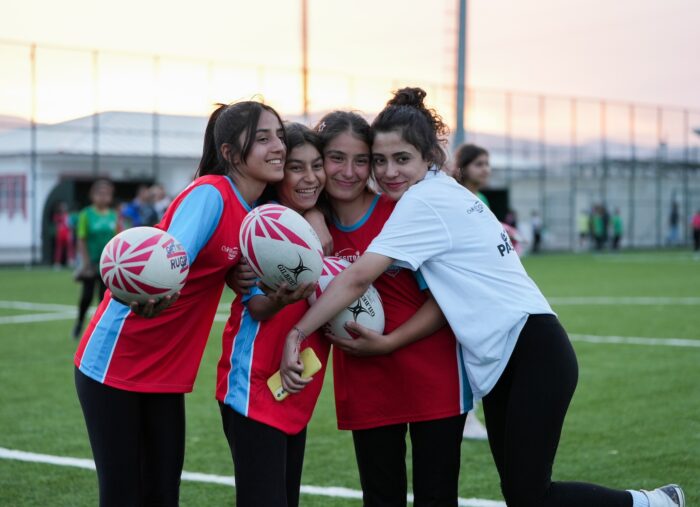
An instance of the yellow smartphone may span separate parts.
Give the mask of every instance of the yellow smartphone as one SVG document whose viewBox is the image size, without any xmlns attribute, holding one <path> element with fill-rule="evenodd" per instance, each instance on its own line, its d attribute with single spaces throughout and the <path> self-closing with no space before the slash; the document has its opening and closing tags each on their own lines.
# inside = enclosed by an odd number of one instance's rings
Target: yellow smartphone
<svg viewBox="0 0 700 507">
<path fill-rule="evenodd" d="M 304 367 L 301 377 L 306 378 L 310 377 L 319 371 L 322 367 L 321 363 L 314 351 L 312 347 L 308 347 L 300 352 L 300 359 Z M 281 381 L 280 371 L 279 370 L 268 379 L 267 384 L 276 401 L 283 401 L 289 394 L 283 387 Z"/>
</svg>

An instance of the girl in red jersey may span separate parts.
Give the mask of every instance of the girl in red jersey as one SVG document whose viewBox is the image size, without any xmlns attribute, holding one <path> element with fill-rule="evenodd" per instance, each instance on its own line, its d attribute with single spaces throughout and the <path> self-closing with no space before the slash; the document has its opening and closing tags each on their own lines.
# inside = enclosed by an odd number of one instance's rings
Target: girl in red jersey
<svg viewBox="0 0 700 507">
<path fill-rule="evenodd" d="M 178 504 L 180 478 L 184 456 L 185 423 L 184 393 L 191 391 L 223 288 L 226 274 L 240 260 L 239 229 L 244 217 L 268 184 L 282 180 L 286 149 L 283 125 L 278 115 L 270 106 L 251 101 L 219 106 L 210 117 L 205 133 L 203 153 L 195 179 L 173 202 L 157 227 L 168 231 L 185 247 L 190 265 L 188 278 L 178 298 L 129 307 L 115 300 L 107 293 L 83 336 L 75 356 L 75 380 L 97 469 L 101 506 L 152 505 L 174 506 Z"/>
<path fill-rule="evenodd" d="M 310 335 L 305 346 L 312 347 L 323 366 L 304 393 L 276 401 L 266 382 L 279 368 L 285 336 L 291 328 L 291 323 L 301 318 L 308 308 L 307 297 L 313 292 L 315 284 L 304 284 L 295 291 L 285 293 L 284 288 L 266 295 L 258 287 L 232 302 L 231 314 L 224 330 L 222 353 L 217 370 L 217 386 L 216 397 L 219 402 L 224 430 L 231 449 L 236 479 L 236 505 L 243 507 L 254 505 L 270 507 L 298 506 L 307 426 L 322 387 L 330 344 L 317 333 Z M 273 200 L 302 214 L 315 206 L 325 182 L 320 140 L 311 130 L 299 124 L 286 125 L 288 154 L 284 168 L 284 179 L 263 195 L 261 202 Z"/>
<path fill-rule="evenodd" d="M 399 90 L 372 124 L 372 165 L 377 181 L 387 195 L 398 202 L 381 231 L 358 260 L 340 274 L 288 335 L 281 370 L 284 388 L 293 393 L 303 389 L 306 381 L 299 376 L 298 349 L 306 334 L 314 331 L 352 302 L 394 265 L 420 270 L 461 345 L 467 365 L 467 374 L 475 397 L 482 397 L 490 447 L 501 481 L 502 493 L 508 506 L 577 507 L 686 507 L 682 488 L 672 484 L 650 491 L 622 491 L 584 483 L 551 481 L 552 469 L 566 412 L 577 382 L 578 370 L 575 354 L 565 331 L 541 292 L 525 271 L 499 221 L 477 197 L 439 169 L 446 159 L 440 140 L 447 130 L 439 115 L 424 106 L 425 91 L 415 87 Z M 431 367 L 431 361 L 426 359 L 411 376 Z M 404 379 L 395 378 L 391 386 Z"/>
<path fill-rule="evenodd" d="M 351 341 L 336 339 L 333 360 L 335 399 L 339 429 L 352 430 L 353 439 L 363 493 L 364 505 L 405 505 L 407 496 L 406 433 L 410 433 L 413 462 L 413 492 L 416 505 L 456 505 L 460 462 L 460 444 L 466 413 L 472 407 L 472 398 L 455 338 L 439 310 L 409 270 L 391 266 L 373 284 L 381 295 L 386 321 L 387 347 L 362 352 L 373 357 L 357 357 L 343 351 L 353 352 L 362 339 Z M 356 113 L 337 111 L 325 116 L 315 128 L 323 140 L 324 166 L 327 178 L 326 193 L 330 202 L 329 225 L 334 247 L 333 255 L 354 262 L 379 232 L 394 208 L 394 201 L 369 189 L 371 140 L 369 124 Z M 415 313 L 420 320 L 426 311 L 437 317 L 438 324 L 429 323 L 429 327 L 413 327 L 417 321 L 408 322 Z M 362 331 L 357 327 L 351 327 L 351 331 Z"/>
</svg>

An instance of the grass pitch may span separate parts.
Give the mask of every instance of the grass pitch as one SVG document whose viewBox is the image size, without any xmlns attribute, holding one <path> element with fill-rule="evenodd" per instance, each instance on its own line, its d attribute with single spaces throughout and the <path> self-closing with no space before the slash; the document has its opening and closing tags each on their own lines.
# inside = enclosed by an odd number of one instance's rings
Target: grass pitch
<svg viewBox="0 0 700 507">
<path fill-rule="evenodd" d="M 551 302 L 573 339 L 580 366 L 579 384 L 565 424 L 554 471 L 554 479 L 592 482 L 616 488 L 651 488 L 674 481 L 685 487 L 688 505 L 700 505 L 700 346 L 700 298 L 700 261 L 683 252 L 642 252 L 613 255 L 546 255 L 524 259 L 525 267 Z M 74 389 L 72 358 L 76 344 L 70 337 L 72 309 L 59 320 L 20 322 L 16 317 L 61 312 L 57 310 L 14 308 L 8 302 L 75 305 L 79 287 L 71 281 L 70 272 L 44 269 L 1 268 L 0 275 L 0 448 L 76 458 L 92 458 L 86 432 Z M 0 458 L 0 506 L 90 506 L 98 504 L 95 471 Z M 187 396 L 187 441 L 185 471 L 232 476 L 232 465 L 213 392 L 223 322 L 214 325 L 194 392 Z M 309 429 L 302 484 L 360 490 L 350 433 L 336 430 L 330 374 Z M 502 500 L 487 442 L 463 441 L 459 494 L 463 498 Z M 182 481 L 180 504 L 184 506 L 214 506 L 235 504 L 233 489 L 224 485 Z M 303 506 L 351 506 L 361 504 L 360 500 L 305 494 L 300 498 Z M 612 338 L 659 338 L 658 342 L 608 343 Z M 592 337 L 603 343 L 583 341 Z"/>
</svg>

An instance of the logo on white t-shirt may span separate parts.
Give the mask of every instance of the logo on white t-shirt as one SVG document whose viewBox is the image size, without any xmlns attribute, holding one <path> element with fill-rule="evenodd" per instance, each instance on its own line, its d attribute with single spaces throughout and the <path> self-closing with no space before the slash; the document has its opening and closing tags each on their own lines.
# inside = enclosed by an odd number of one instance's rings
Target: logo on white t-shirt
<svg viewBox="0 0 700 507">
<path fill-rule="evenodd" d="M 500 235 L 502 243 L 498 244 L 497 248 L 502 258 L 507 254 L 509 254 L 515 250 L 507 233 L 504 229 Z"/>
<path fill-rule="evenodd" d="M 482 201 L 478 200 L 476 200 L 472 206 L 468 209 L 467 210 L 467 214 L 477 213 L 481 213 L 485 210 L 485 206 Z"/>
</svg>

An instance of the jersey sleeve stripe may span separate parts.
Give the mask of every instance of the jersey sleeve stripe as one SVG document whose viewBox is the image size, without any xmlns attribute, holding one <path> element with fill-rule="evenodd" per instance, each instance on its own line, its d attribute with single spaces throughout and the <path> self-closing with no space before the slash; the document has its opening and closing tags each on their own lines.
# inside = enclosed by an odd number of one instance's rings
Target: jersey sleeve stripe
<svg viewBox="0 0 700 507">
<path fill-rule="evenodd" d="M 130 312 L 130 308 L 116 301 L 112 298 L 89 338 L 80 363 L 79 370 L 91 378 L 100 382 L 104 382 L 121 330 L 126 319 Z"/>
<path fill-rule="evenodd" d="M 207 243 L 217 228 L 223 213 L 223 197 L 217 188 L 212 185 L 206 184 L 195 188 L 183 199 L 178 207 L 168 228 L 168 232 L 176 238 L 183 246 L 187 252 L 190 265 L 194 262 L 198 254 Z"/>
<path fill-rule="evenodd" d="M 259 288 L 260 287 L 254 286 L 249 289 L 249 294 L 244 294 L 246 295 L 241 296 L 241 301 L 243 304 L 247 304 L 254 296 L 262 295 L 263 297 L 266 293 Z"/>
<path fill-rule="evenodd" d="M 245 416 L 248 415 L 251 381 L 252 362 L 254 353 L 254 342 L 260 328 L 260 323 L 252 318 L 248 310 L 244 307 L 242 315 L 240 328 L 234 340 L 231 355 L 231 369 L 228 380 L 228 391 L 223 402 L 230 406 L 237 412 Z"/>
</svg>

